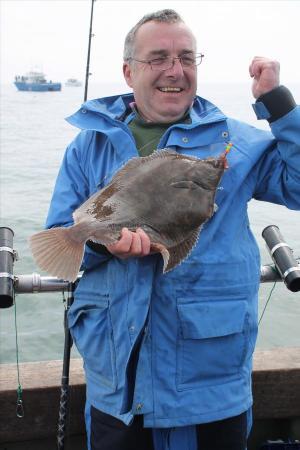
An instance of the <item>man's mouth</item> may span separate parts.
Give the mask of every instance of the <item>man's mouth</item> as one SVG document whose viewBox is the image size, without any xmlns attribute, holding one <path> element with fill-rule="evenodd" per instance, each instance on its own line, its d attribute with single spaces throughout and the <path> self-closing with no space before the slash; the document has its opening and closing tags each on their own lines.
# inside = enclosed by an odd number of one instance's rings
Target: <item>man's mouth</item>
<svg viewBox="0 0 300 450">
<path fill-rule="evenodd" d="M 162 92 L 171 92 L 178 93 L 182 91 L 183 91 L 183 89 L 178 87 L 158 87 L 158 90 Z"/>
</svg>

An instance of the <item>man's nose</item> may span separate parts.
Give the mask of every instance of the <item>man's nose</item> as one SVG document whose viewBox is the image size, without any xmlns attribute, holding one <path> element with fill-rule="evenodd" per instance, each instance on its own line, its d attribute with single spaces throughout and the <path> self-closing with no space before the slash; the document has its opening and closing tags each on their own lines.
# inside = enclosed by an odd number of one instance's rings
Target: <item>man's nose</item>
<svg viewBox="0 0 300 450">
<path fill-rule="evenodd" d="M 172 60 L 172 66 L 168 69 L 165 71 L 169 74 L 167 75 L 182 75 L 183 73 L 183 68 L 181 63 L 181 59 L 178 57 L 174 57 Z"/>
</svg>

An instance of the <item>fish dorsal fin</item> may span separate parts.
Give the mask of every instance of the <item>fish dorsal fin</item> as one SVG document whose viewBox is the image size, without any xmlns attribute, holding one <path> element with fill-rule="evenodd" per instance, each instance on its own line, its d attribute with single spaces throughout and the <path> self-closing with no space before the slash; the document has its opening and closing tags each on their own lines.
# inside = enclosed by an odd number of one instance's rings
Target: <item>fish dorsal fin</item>
<svg viewBox="0 0 300 450">
<path fill-rule="evenodd" d="M 154 242 L 151 243 L 151 252 L 156 253 L 161 253 L 164 263 L 163 270 L 163 274 L 171 270 L 181 263 L 190 253 L 197 242 L 202 225 L 191 232 L 187 239 L 177 245 L 168 248 L 164 245 L 160 243 Z"/>
</svg>

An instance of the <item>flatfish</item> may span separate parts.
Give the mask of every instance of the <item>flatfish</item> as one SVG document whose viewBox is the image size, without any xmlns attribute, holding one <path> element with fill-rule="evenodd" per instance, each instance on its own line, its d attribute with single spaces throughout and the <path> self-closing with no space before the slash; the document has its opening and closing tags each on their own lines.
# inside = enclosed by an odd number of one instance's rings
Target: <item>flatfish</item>
<svg viewBox="0 0 300 450">
<path fill-rule="evenodd" d="M 33 256 L 39 267 L 51 275 L 70 281 L 76 281 L 83 257 L 85 243 L 89 240 L 106 246 L 115 243 L 120 237 L 122 228 L 126 227 L 133 232 L 140 227 L 149 235 L 151 243 L 151 253 L 160 252 L 163 258 L 163 273 L 168 272 L 184 260 L 189 254 L 197 241 L 202 226 L 215 212 L 214 200 L 217 187 L 227 165 L 226 151 L 217 158 L 200 159 L 165 149 L 154 152 L 151 156 L 132 158 L 117 172 L 108 185 L 94 194 L 73 212 L 74 225 L 67 227 L 58 227 L 42 231 L 31 236 L 30 243 Z"/>
</svg>

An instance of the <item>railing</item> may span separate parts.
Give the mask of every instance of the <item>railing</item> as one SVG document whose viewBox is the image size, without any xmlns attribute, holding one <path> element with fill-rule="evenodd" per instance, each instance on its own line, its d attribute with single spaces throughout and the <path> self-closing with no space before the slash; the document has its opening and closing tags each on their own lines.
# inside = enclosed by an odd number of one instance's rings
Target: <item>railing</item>
<svg viewBox="0 0 300 450">
<path fill-rule="evenodd" d="M 37 273 L 26 275 L 13 275 L 13 264 L 16 257 L 16 253 L 13 249 L 13 232 L 10 228 L 4 227 L 0 227 L 0 308 L 4 308 L 12 306 L 15 293 L 21 294 L 32 293 L 66 291 L 70 290 L 72 283 L 55 277 L 42 276 Z M 289 290 L 296 292 L 300 290 L 300 261 L 293 256 L 293 252 L 289 245 L 285 242 L 277 226 L 271 225 L 263 230 L 262 235 L 265 240 L 271 256 L 273 260 L 273 264 L 261 266 L 261 271 L 260 282 L 263 283 L 279 281 L 283 281 Z M 81 278 L 79 274 L 77 281 Z"/>
<path fill-rule="evenodd" d="M 22 275 L 18 275 L 14 276 L 14 287 L 15 293 L 21 294 L 38 293 L 66 291 L 68 290 L 69 282 L 55 277 L 43 276 L 37 273 L 31 273 L 33 274 Z M 261 283 L 265 283 L 279 281 L 283 281 L 281 276 L 274 264 L 270 265 L 265 265 L 261 266 Z M 80 274 L 77 280 L 80 281 Z M 300 272 L 300 264 L 299 266 L 299 274 Z"/>
</svg>

